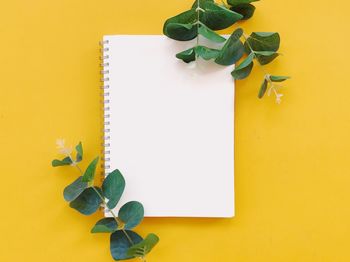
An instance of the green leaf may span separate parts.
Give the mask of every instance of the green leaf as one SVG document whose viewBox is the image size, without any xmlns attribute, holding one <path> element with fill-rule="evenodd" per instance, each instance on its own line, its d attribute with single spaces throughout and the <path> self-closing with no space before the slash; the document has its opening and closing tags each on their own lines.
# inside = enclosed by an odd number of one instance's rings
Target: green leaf
<svg viewBox="0 0 350 262">
<path fill-rule="evenodd" d="M 120 199 L 124 191 L 125 185 L 125 180 L 119 170 L 115 170 L 110 173 L 109 174 L 105 179 L 102 186 L 102 190 L 104 195 L 109 201 L 107 203 L 107 208 L 112 209 L 116 206 Z"/>
<path fill-rule="evenodd" d="M 195 60 L 196 59 L 196 55 L 194 49 L 195 48 L 191 48 L 189 49 L 188 49 L 177 54 L 176 55 L 177 58 L 183 60 L 185 63 L 189 63 Z"/>
<path fill-rule="evenodd" d="M 271 51 L 256 51 L 254 52 L 255 54 L 257 59 L 261 65 L 265 65 L 271 62 L 277 57 L 279 56 L 279 54 L 275 52 Z"/>
<path fill-rule="evenodd" d="M 264 80 L 261 86 L 259 91 L 258 98 L 259 98 L 261 99 L 264 95 L 267 89 L 268 83 L 268 82 L 265 77 Z"/>
<path fill-rule="evenodd" d="M 219 50 L 210 48 L 203 46 L 196 46 L 195 49 L 195 53 L 199 56 L 206 60 L 209 60 L 218 57 L 218 56 L 220 52 Z"/>
<path fill-rule="evenodd" d="M 199 6 L 201 7 L 203 6 L 208 2 L 214 3 L 214 0 L 199 0 Z M 194 1 L 194 2 L 192 6 L 192 8 L 197 8 L 198 4 L 198 0 Z"/>
<path fill-rule="evenodd" d="M 148 234 L 145 239 L 129 248 L 127 252 L 127 255 L 135 257 L 145 257 L 154 247 L 159 241 L 159 237 L 156 235 L 152 233 L 150 234 Z"/>
<path fill-rule="evenodd" d="M 95 173 L 97 164 L 99 160 L 99 157 L 96 157 L 89 165 L 86 170 L 83 176 L 82 181 L 86 182 L 90 182 L 94 180 Z"/>
<path fill-rule="evenodd" d="M 247 4 L 258 1 L 260 0 L 227 0 L 227 3 L 232 6 L 236 6 L 242 4 Z"/>
<path fill-rule="evenodd" d="M 88 183 L 82 181 L 82 176 L 81 176 L 78 178 L 72 183 L 65 188 L 63 193 L 64 197 L 65 200 L 69 202 L 74 200 L 75 199 L 88 187 Z"/>
<path fill-rule="evenodd" d="M 203 24 L 202 24 L 199 26 L 198 33 L 201 35 L 210 40 L 214 42 L 221 43 L 225 42 L 226 40 L 225 38 L 218 34 L 214 31 L 209 28 Z"/>
<path fill-rule="evenodd" d="M 262 32 L 253 32 L 248 38 L 245 43 L 245 47 L 246 51 L 249 54 L 251 52 L 250 48 L 254 50 L 255 51 L 271 51 L 275 52 L 279 49 L 280 41 L 280 37 L 278 33 Z"/>
<path fill-rule="evenodd" d="M 119 230 L 111 234 L 110 239 L 110 248 L 111 254 L 114 260 L 124 260 L 129 259 L 134 257 L 132 256 L 127 254 L 127 252 L 132 245 L 140 243 L 143 240 L 141 236 L 134 232 L 129 230 Z M 128 236 L 125 235 L 127 234 Z"/>
<path fill-rule="evenodd" d="M 252 6 L 254 5 L 247 3 L 249 4 L 244 3 L 243 4 L 239 4 L 231 7 L 230 10 L 231 10 L 242 15 L 243 16 L 242 20 L 246 20 L 252 17 L 255 11 L 255 6 Z"/>
<path fill-rule="evenodd" d="M 187 41 L 193 39 L 197 36 L 197 27 L 192 25 L 197 21 L 197 14 L 195 10 L 196 9 L 192 9 L 170 18 L 165 21 L 163 28 L 163 33 L 167 36 L 173 39 L 181 41 Z"/>
<path fill-rule="evenodd" d="M 224 29 L 232 25 L 243 18 L 243 16 L 224 7 L 210 1 L 205 1 L 201 7 L 201 8 L 205 10 L 205 12 L 201 12 L 199 13 L 200 21 L 206 25 L 208 27 L 213 30 L 219 30 Z"/>
<path fill-rule="evenodd" d="M 242 56 L 244 52 L 244 47 L 240 39 L 243 33 L 243 31 L 241 28 L 237 28 L 232 34 L 226 42 L 222 49 L 221 50 L 218 56 L 215 60 L 216 63 L 222 65 L 231 65 L 237 62 Z"/>
<path fill-rule="evenodd" d="M 246 78 L 250 73 L 253 67 L 253 61 L 254 55 L 252 52 L 246 59 L 231 72 L 231 74 L 234 78 L 238 80 Z"/>
<path fill-rule="evenodd" d="M 278 76 L 270 75 L 269 78 L 272 82 L 282 82 L 290 78 L 289 76 Z"/>
<path fill-rule="evenodd" d="M 82 161 L 83 157 L 83 149 L 82 144 L 80 141 L 79 144 L 75 147 L 77 152 L 76 157 L 76 162 L 78 162 Z"/>
<path fill-rule="evenodd" d="M 112 233 L 116 231 L 118 227 L 118 225 L 115 219 L 113 218 L 104 218 L 100 220 L 99 220 L 92 229 L 91 232 L 92 233 Z"/>
<path fill-rule="evenodd" d="M 124 226 L 125 229 L 131 229 L 137 226 L 143 220 L 144 214 L 144 209 L 142 204 L 136 201 L 130 201 L 122 206 L 119 211 L 118 216 L 122 221 L 125 225 Z"/>
<path fill-rule="evenodd" d="M 61 160 L 56 159 L 52 161 L 52 165 L 53 167 L 62 166 L 71 165 L 72 163 L 72 161 L 70 157 L 67 157 Z"/>
<path fill-rule="evenodd" d="M 92 187 L 88 187 L 90 188 L 85 189 L 77 198 L 70 203 L 70 207 L 77 210 L 78 211 L 82 214 L 86 215 L 90 215 L 97 211 L 97 210 L 102 202 L 101 198 L 97 195 L 96 190 L 100 191 L 100 189 L 96 187 L 95 188 L 95 191 Z"/>
</svg>

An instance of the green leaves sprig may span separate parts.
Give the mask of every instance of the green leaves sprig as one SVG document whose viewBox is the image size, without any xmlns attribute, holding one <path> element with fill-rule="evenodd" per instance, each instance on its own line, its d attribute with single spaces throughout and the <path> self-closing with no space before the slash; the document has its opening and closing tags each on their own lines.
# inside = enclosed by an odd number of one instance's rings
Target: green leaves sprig
<svg viewBox="0 0 350 262">
<path fill-rule="evenodd" d="M 240 62 L 232 72 L 231 74 L 236 80 L 244 79 L 249 76 L 255 64 L 262 66 L 269 64 L 279 56 L 278 50 L 280 45 L 280 35 L 276 32 L 253 32 L 249 36 L 245 35 L 241 28 L 237 28 L 228 39 L 227 39 L 214 31 L 224 29 L 238 22 L 252 17 L 255 11 L 255 7 L 252 3 L 259 0 L 227 0 L 227 3 L 218 4 L 213 0 L 196 0 L 193 4 L 190 9 L 166 20 L 163 27 L 163 33 L 170 38 L 179 41 L 187 41 L 197 38 L 196 45 L 175 55 L 176 57 L 186 63 L 192 62 L 199 58 L 206 60 L 211 60 L 220 65 L 229 66 Z M 281 86 L 276 84 L 289 78 L 284 76 L 280 77 L 272 76 L 264 71 L 264 79 L 257 97 L 262 98 L 269 87 L 268 95 L 273 91 L 276 96 L 276 100 L 279 104 L 282 95 L 277 92 Z M 219 49 L 215 48 L 210 48 L 199 44 L 199 35 L 221 46 Z"/>
<path fill-rule="evenodd" d="M 159 239 L 155 234 L 150 234 L 143 238 L 132 230 L 141 223 L 144 217 L 144 207 L 140 202 L 132 201 L 125 203 L 119 210 L 117 216 L 113 210 L 117 205 L 125 189 L 125 179 L 119 170 L 115 170 L 108 174 L 103 182 L 102 187 L 94 186 L 96 169 L 99 159 L 98 157 L 92 160 L 84 172 L 80 168 L 77 164 L 83 160 L 83 149 L 81 141 L 76 147 L 76 159 L 71 158 L 71 150 L 65 147 L 62 139 L 58 143 L 61 152 L 66 156 L 61 160 L 56 159 L 51 162 L 53 167 L 70 165 L 76 167 L 80 173 L 79 177 L 64 189 L 63 195 L 65 200 L 69 203 L 70 207 L 85 215 L 90 215 L 96 212 L 102 206 L 113 216 L 100 219 L 91 230 L 91 233 L 110 233 L 110 248 L 111 254 L 114 260 L 124 260 L 132 258 L 139 258 L 145 261 L 145 257 L 153 248 L 158 243 Z"/>
</svg>

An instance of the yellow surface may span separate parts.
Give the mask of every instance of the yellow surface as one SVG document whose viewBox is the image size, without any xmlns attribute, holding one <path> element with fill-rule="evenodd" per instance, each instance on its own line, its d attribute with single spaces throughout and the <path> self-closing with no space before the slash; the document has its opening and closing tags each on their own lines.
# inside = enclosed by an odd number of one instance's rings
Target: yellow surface
<svg viewBox="0 0 350 262">
<path fill-rule="evenodd" d="M 232 219 L 147 219 L 139 230 L 144 235 L 148 232 L 158 233 L 162 241 L 149 257 L 150 262 L 192 261 L 196 262 L 231 261 L 249 262 L 268 261 L 350 261 L 349 245 L 350 233 L 350 174 L 349 170 L 350 128 L 349 47 L 350 39 L 348 32 L 350 4 L 346 1 L 296 1 L 264 0 L 257 3 L 256 17 L 241 25 L 248 31 L 279 31 L 282 37 L 281 52 L 285 55 L 267 68 L 269 72 L 292 75 L 293 79 L 285 84 L 283 103 L 278 107 L 271 96 L 259 101 L 256 97 L 262 74 L 257 68 L 250 79 L 237 84 L 236 109 L 236 217 Z M 55 169 L 50 167 L 50 160 L 56 156 L 55 139 L 64 136 L 71 145 L 82 139 L 85 146 L 86 158 L 91 159 L 99 152 L 99 91 L 98 42 L 104 34 L 161 34 L 163 20 L 189 7 L 191 0 L 168 1 L 70 0 L 51 1 L 43 0 L 12 0 L 2 2 L 0 12 L 0 67 L 1 75 L 0 116 L 1 176 L 0 261 L 66 262 L 71 261 L 112 261 L 109 252 L 108 235 L 92 235 L 88 231 L 101 214 L 90 217 L 84 217 L 68 207 L 62 197 L 62 189 L 78 174 L 69 168 Z"/>
</svg>

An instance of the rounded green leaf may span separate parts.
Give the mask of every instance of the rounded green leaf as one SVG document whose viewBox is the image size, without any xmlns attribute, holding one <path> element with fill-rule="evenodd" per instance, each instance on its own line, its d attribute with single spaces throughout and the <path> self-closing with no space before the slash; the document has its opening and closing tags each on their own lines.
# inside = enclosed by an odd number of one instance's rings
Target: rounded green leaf
<svg viewBox="0 0 350 262">
<path fill-rule="evenodd" d="M 72 183 L 65 188 L 63 193 L 64 197 L 65 200 L 69 202 L 74 200 L 75 199 L 88 187 L 88 183 L 82 181 L 82 176 L 81 176 L 78 178 Z"/>
<path fill-rule="evenodd" d="M 219 50 L 210 48 L 203 46 L 196 46 L 195 49 L 195 53 L 199 56 L 206 60 L 214 59 L 214 58 L 218 57 L 218 56 L 220 52 Z"/>
<path fill-rule="evenodd" d="M 192 25 L 197 21 L 197 14 L 195 10 L 196 9 L 192 9 L 173 17 L 166 20 L 163 27 L 163 33 L 167 36 L 173 39 L 181 41 L 187 41 L 193 39 L 197 36 L 197 27 Z"/>
<path fill-rule="evenodd" d="M 86 182 L 90 182 L 94 180 L 95 173 L 97 164 L 99 160 L 99 157 L 96 157 L 89 165 L 86 170 L 83 176 L 82 181 Z"/>
<path fill-rule="evenodd" d="M 100 189 L 96 187 L 94 188 L 90 187 L 86 189 L 76 198 L 76 199 L 71 202 L 70 203 L 70 207 L 77 210 L 78 211 L 82 214 L 86 215 L 90 215 L 96 212 L 101 204 L 102 202 L 101 198 L 99 196 L 96 192 L 95 190 L 101 191 L 100 190 Z"/>
<path fill-rule="evenodd" d="M 272 32 L 253 32 L 248 38 L 245 44 L 246 52 L 249 53 L 252 51 L 249 49 L 253 49 L 255 51 L 271 51 L 275 52 L 279 49 L 280 43 L 280 37 L 278 33 Z"/>
<path fill-rule="evenodd" d="M 194 49 L 195 48 L 191 48 L 189 49 L 188 49 L 177 54 L 176 55 L 177 58 L 183 60 L 185 63 L 189 63 L 195 60 L 196 59 L 196 55 Z"/>
<path fill-rule="evenodd" d="M 61 160 L 56 159 L 52 161 L 52 165 L 53 167 L 62 166 L 71 165 L 72 163 L 72 161 L 70 157 L 67 157 Z"/>
<path fill-rule="evenodd" d="M 222 65 L 231 65 L 237 62 L 243 55 L 244 51 L 244 47 L 240 39 L 243 33 L 243 31 L 241 28 L 237 28 L 232 34 L 226 42 L 222 49 L 221 50 L 218 56 L 215 60 L 216 63 Z"/>
<path fill-rule="evenodd" d="M 78 162 L 82 161 L 83 157 L 83 149 L 82 144 L 80 141 L 79 144 L 75 147 L 77 152 L 76 157 L 76 162 Z"/>
<path fill-rule="evenodd" d="M 132 256 L 127 254 L 127 252 L 132 245 L 140 243 L 143 240 L 141 236 L 134 232 L 129 230 L 119 230 L 111 234 L 110 239 L 110 248 L 111 254 L 114 260 L 124 260 L 129 259 L 134 257 Z"/>
<path fill-rule="evenodd" d="M 125 180 L 123 176 L 120 172 L 119 170 L 115 170 L 108 174 L 108 175 L 105 179 L 102 185 L 102 189 L 104 196 L 108 199 L 107 206 L 110 209 L 112 209 L 116 206 L 120 199 L 124 191 L 125 187 Z"/>
<path fill-rule="evenodd" d="M 253 63 L 254 55 L 252 52 L 246 59 L 231 72 L 231 74 L 234 78 L 238 80 L 246 78 L 250 73 L 253 67 Z"/>
<path fill-rule="evenodd" d="M 118 227 L 118 224 L 114 218 L 104 218 L 100 220 L 99 220 L 92 229 L 91 232 L 92 233 L 112 233 L 116 231 Z"/>
<path fill-rule="evenodd" d="M 249 4 L 244 3 L 243 4 L 239 4 L 231 7 L 230 10 L 231 10 L 242 15 L 243 16 L 242 20 L 246 20 L 252 17 L 255 11 L 255 6 L 252 6 L 254 5 L 247 3 Z"/>
<path fill-rule="evenodd" d="M 143 220 L 144 214 L 144 210 L 143 206 L 140 202 L 134 201 L 130 201 L 122 206 L 119 211 L 118 216 L 125 225 L 124 226 L 125 229 L 131 229 L 137 226 Z"/>
<path fill-rule="evenodd" d="M 272 82 L 282 82 L 290 78 L 289 76 L 278 76 L 270 75 L 269 78 Z"/>
<path fill-rule="evenodd" d="M 271 62 L 276 58 L 280 55 L 279 54 L 275 52 L 271 51 L 256 51 L 254 52 L 255 54 L 257 59 L 261 65 L 265 65 Z"/>
<path fill-rule="evenodd" d="M 148 234 L 146 238 L 137 244 L 136 244 L 129 248 L 127 255 L 129 255 L 135 257 L 143 257 L 149 253 L 159 241 L 159 237 L 156 235 L 152 233 L 150 234 Z"/>
<path fill-rule="evenodd" d="M 261 85 L 259 92 L 258 97 L 259 98 L 261 99 L 264 95 L 267 89 L 268 83 L 268 81 L 266 79 L 266 77 Z"/>
<path fill-rule="evenodd" d="M 210 40 L 214 42 L 221 43 L 225 42 L 226 40 L 225 38 L 218 34 L 214 31 L 209 28 L 203 24 L 202 24 L 199 26 L 198 33 L 201 35 Z"/>
<path fill-rule="evenodd" d="M 199 13 L 200 21 L 206 25 L 208 27 L 213 30 L 219 30 L 224 29 L 232 25 L 236 22 L 242 19 L 243 17 L 242 15 L 230 10 L 225 7 L 219 5 L 210 1 L 206 1 L 201 8 L 205 10 L 205 12 L 201 12 Z"/>
</svg>

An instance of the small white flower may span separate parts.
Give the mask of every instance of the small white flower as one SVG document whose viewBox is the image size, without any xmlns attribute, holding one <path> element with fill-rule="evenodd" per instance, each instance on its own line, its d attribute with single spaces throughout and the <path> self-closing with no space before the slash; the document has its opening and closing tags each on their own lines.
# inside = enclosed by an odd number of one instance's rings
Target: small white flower
<svg viewBox="0 0 350 262">
<path fill-rule="evenodd" d="M 58 150 L 60 154 L 66 155 L 69 156 L 72 152 L 72 148 L 70 147 L 66 147 L 65 144 L 65 140 L 63 139 L 57 139 L 56 142 L 57 148 L 60 150 Z"/>
</svg>

